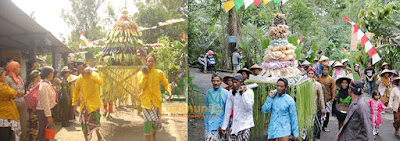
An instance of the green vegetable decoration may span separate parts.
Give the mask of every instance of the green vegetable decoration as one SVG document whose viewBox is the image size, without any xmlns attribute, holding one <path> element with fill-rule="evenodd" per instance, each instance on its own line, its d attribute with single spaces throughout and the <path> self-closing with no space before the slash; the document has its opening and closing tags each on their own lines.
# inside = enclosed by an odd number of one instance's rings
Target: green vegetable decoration
<svg viewBox="0 0 400 141">
<path fill-rule="evenodd" d="M 112 61 L 112 65 L 124 66 L 129 65 L 140 65 L 144 64 L 144 58 L 147 53 L 143 46 L 143 42 L 139 39 L 142 35 L 140 28 L 134 21 L 129 20 L 128 15 L 127 16 L 128 11 L 124 10 L 122 15 L 119 19 L 113 26 L 112 30 L 110 30 L 106 35 L 107 41 L 103 50 L 103 57 L 110 56 L 108 61 Z"/>
<path fill-rule="evenodd" d="M 356 80 L 360 81 L 361 79 L 357 72 L 355 72 L 354 67 L 355 66 L 351 63 L 350 63 L 352 71 L 354 81 L 355 80 Z"/>
<path fill-rule="evenodd" d="M 317 114 L 313 112 L 313 107 L 315 107 L 316 102 L 313 102 L 315 96 L 313 87 L 313 83 L 310 79 L 297 84 L 290 84 L 288 90 L 285 92 L 296 100 L 296 105 L 299 128 L 299 137 L 306 136 L 308 139 L 312 137 L 313 131 L 313 120 Z M 276 83 L 268 82 L 259 82 L 250 80 L 245 82 L 247 84 L 257 83 L 258 87 L 253 89 L 254 91 L 254 96 L 253 115 L 255 126 L 252 128 L 250 140 L 265 140 L 265 134 L 268 130 L 268 126 L 270 119 L 270 114 L 264 114 L 261 109 L 266 100 L 268 96 L 268 92 L 271 90 L 276 89 Z M 302 132 L 305 132 L 304 135 Z"/>
</svg>

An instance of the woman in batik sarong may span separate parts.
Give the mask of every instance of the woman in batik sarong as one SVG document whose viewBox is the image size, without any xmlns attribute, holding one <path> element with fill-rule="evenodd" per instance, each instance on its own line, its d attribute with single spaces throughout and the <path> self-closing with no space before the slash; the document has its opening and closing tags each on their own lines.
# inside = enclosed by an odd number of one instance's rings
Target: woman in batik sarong
<svg viewBox="0 0 400 141">
<path fill-rule="evenodd" d="M 21 131 L 20 140 L 24 140 L 22 141 L 28 140 L 28 119 L 29 121 L 28 107 L 23 97 L 25 93 L 24 81 L 22 79 L 20 75 L 21 73 L 21 68 L 19 63 L 14 61 L 10 61 L 7 66 L 6 77 L 6 79 L 5 84 L 6 84 L 12 88 L 17 92 L 17 98 L 14 99 L 14 101 L 17 106 L 18 111 L 19 115 L 19 120 L 21 128 Z"/>
<path fill-rule="evenodd" d="M 18 110 L 15 102 L 14 101 L 18 94 L 17 93 L 14 89 L 4 83 L 6 81 L 5 78 L 5 71 L 4 69 L 0 67 L 0 120 L 0 140 L 3 141 L 10 141 L 13 136 L 14 140 L 19 141 L 20 133 L 21 135 L 21 130 Z"/>
<path fill-rule="evenodd" d="M 168 100 L 172 97 L 171 91 L 171 87 L 169 84 L 165 74 L 162 71 L 155 68 L 156 58 L 153 54 L 149 54 L 146 58 L 146 66 L 143 66 L 141 71 L 138 74 L 138 79 L 139 87 L 141 87 L 142 91 L 140 95 L 141 99 L 141 106 L 143 110 L 143 114 L 145 119 L 145 134 L 147 141 L 150 141 L 152 135 L 154 140 L 156 140 L 156 135 L 157 131 L 161 128 L 160 115 L 160 111 L 162 103 L 160 85 L 161 83 L 168 92 L 169 94 Z"/>
</svg>

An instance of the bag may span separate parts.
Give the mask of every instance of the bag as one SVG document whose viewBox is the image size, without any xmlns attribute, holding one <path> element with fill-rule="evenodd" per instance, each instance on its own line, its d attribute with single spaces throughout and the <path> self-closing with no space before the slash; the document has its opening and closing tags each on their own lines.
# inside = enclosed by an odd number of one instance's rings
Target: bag
<svg viewBox="0 0 400 141">
<path fill-rule="evenodd" d="M 26 103 L 28 106 L 28 108 L 32 109 L 36 109 L 38 102 L 39 98 L 38 94 L 40 85 L 40 83 L 38 84 L 27 93 L 24 97 L 24 99 Z"/>
<path fill-rule="evenodd" d="M 48 139 L 55 139 L 56 132 L 56 128 L 54 127 L 57 127 L 53 124 L 52 123 L 52 127 L 49 128 L 49 125 L 46 125 L 45 132 L 45 138 Z"/>
</svg>

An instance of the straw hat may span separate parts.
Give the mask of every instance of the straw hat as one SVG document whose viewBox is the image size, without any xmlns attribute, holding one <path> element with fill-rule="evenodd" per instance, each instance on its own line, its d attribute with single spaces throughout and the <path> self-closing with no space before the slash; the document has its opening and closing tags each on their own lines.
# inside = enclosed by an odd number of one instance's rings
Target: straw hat
<svg viewBox="0 0 400 141">
<path fill-rule="evenodd" d="M 334 66 L 335 67 L 343 67 L 343 64 L 339 62 L 336 62 Z"/>
<path fill-rule="evenodd" d="M 231 76 L 224 76 L 223 78 L 223 82 L 227 85 L 228 85 L 227 82 L 229 78 L 234 78 Z"/>
<path fill-rule="evenodd" d="M 322 55 L 319 61 L 321 62 L 322 61 L 327 61 L 329 58 L 323 55 L 323 57 Z"/>
<path fill-rule="evenodd" d="M 306 60 L 300 65 L 311 65 L 311 63 Z"/>
<path fill-rule="evenodd" d="M 393 78 L 393 81 L 397 81 L 400 80 L 400 77 L 397 76 Z"/>
<path fill-rule="evenodd" d="M 68 82 L 72 82 L 76 80 L 77 80 L 78 76 L 74 75 L 70 75 L 67 79 Z"/>
<path fill-rule="evenodd" d="M 381 69 L 386 65 L 390 66 L 388 67 L 391 68 L 391 64 L 390 64 L 386 62 L 385 62 L 381 65 Z"/>
<path fill-rule="evenodd" d="M 320 61 L 318 60 L 320 59 L 316 58 L 312 61 Z"/>
<path fill-rule="evenodd" d="M 246 68 L 241 68 L 243 69 L 241 69 L 236 73 L 242 74 L 240 73 L 245 72 L 249 75 L 250 74 L 252 74 L 251 71 Z"/>
<path fill-rule="evenodd" d="M 329 61 L 328 65 L 330 68 L 333 64 L 334 66 L 334 63 L 337 61 Z"/>
<path fill-rule="evenodd" d="M 66 65 L 65 68 L 64 66 L 61 70 L 61 74 L 63 72 L 70 72 L 70 71 Z"/>
<path fill-rule="evenodd" d="M 343 59 L 341 62 L 343 65 L 344 63 L 350 61 L 348 59 Z"/>
<path fill-rule="evenodd" d="M 259 65 L 255 64 L 249 68 L 251 69 L 249 70 L 258 69 L 262 69 Z"/>
<path fill-rule="evenodd" d="M 350 86 L 350 83 L 352 79 L 350 77 L 346 76 L 342 76 L 342 77 L 337 78 L 335 82 L 335 83 L 337 87 L 341 88 L 341 84 L 343 80 L 347 80 Z"/>
<path fill-rule="evenodd" d="M 394 73 L 390 70 L 386 69 L 382 71 L 380 75 L 381 76 L 382 76 L 386 73 L 390 73 L 390 75 L 391 77 Z"/>
</svg>

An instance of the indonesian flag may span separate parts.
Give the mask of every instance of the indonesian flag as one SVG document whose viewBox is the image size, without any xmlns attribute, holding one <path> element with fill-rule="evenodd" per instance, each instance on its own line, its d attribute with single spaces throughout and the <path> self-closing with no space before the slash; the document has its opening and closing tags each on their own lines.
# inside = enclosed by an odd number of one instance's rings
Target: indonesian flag
<svg viewBox="0 0 400 141">
<path fill-rule="evenodd" d="M 300 36 L 297 42 L 298 42 L 298 44 L 299 46 L 302 39 L 302 36 L 300 34 Z"/>
<path fill-rule="evenodd" d="M 354 29 L 353 35 L 355 33 L 357 33 L 357 39 L 360 40 L 361 40 L 361 46 L 364 46 L 365 50 L 365 52 L 369 53 L 369 58 L 372 58 L 372 64 L 374 64 L 379 61 L 381 60 L 381 59 L 375 48 L 366 36 L 359 28 L 355 23 L 345 16 L 343 16 L 344 20 L 349 22 L 353 25 Z"/>
<path fill-rule="evenodd" d="M 87 38 L 86 38 L 84 33 L 83 32 L 82 30 L 81 32 L 80 39 L 83 40 L 84 43 L 87 47 L 89 43 L 88 42 Z"/>
</svg>

